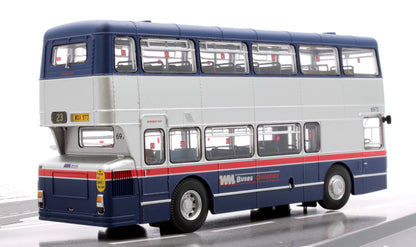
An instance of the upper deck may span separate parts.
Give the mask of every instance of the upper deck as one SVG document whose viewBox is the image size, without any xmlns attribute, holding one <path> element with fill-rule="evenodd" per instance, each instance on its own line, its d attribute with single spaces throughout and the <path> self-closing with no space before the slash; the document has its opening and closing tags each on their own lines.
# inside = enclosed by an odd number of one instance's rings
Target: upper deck
<svg viewBox="0 0 416 247">
<path fill-rule="evenodd" d="M 61 78 L 96 75 L 106 75 L 119 73 L 114 69 L 113 48 L 114 40 L 115 36 L 129 36 L 136 39 L 136 50 L 140 52 L 138 40 L 142 37 L 184 38 L 193 40 L 196 43 L 200 40 L 240 41 L 248 44 L 248 52 L 251 52 L 251 43 L 256 42 L 290 44 L 296 47 L 303 44 L 314 45 L 328 45 L 336 47 L 350 47 L 371 48 L 377 50 L 377 44 L 376 40 L 372 38 L 329 34 L 305 33 L 281 31 L 270 31 L 239 28 L 227 28 L 200 26 L 169 24 L 165 24 L 146 22 L 118 21 L 83 21 L 62 25 L 51 29 L 46 32 L 44 36 L 44 42 L 41 74 L 40 79 L 46 79 Z M 54 66 L 51 64 L 52 58 L 52 48 L 58 45 L 85 42 L 87 43 L 87 59 L 85 63 L 66 68 L 63 66 Z M 144 73 L 142 68 L 139 68 L 135 74 L 140 74 Z M 247 76 L 254 75 L 252 68 Z M 199 68 L 197 74 L 203 74 Z M 303 76 L 299 70 L 297 76 Z M 140 60 L 140 54 L 138 54 L 138 60 Z M 381 78 L 381 70 L 379 75 Z"/>
</svg>

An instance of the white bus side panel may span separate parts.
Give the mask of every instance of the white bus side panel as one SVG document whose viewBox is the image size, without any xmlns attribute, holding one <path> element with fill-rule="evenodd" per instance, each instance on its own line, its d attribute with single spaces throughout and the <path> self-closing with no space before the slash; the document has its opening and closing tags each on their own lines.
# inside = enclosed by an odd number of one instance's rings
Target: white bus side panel
<svg viewBox="0 0 416 247">
<path fill-rule="evenodd" d="M 201 90 L 203 118 L 204 124 L 209 125 L 245 124 L 247 124 L 255 122 L 253 91 L 253 87 L 251 79 L 247 77 L 201 77 Z"/>
<path fill-rule="evenodd" d="M 187 77 L 175 76 L 143 76 L 139 78 L 140 112 L 141 115 L 157 114 L 166 114 L 170 117 L 168 119 L 169 125 L 181 125 L 185 124 L 192 125 L 198 125 L 202 123 L 200 85 L 198 77 L 192 76 Z"/>
<path fill-rule="evenodd" d="M 255 113 L 257 123 L 267 123 L 288 122 L 299 121 L 302 117 L 302 105 L 300 82 L 298 79 L 290 78 L 274 78 L 265 77 L 261 78 L 253 78 L 253 84 L 256 110 Z"/>
</svg>

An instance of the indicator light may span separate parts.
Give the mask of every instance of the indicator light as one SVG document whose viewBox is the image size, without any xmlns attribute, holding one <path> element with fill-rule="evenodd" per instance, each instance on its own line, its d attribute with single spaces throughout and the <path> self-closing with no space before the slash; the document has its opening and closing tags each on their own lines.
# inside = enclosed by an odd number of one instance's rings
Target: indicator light
<svg viewBox="0 0 416 247">
<path fill-rule="evenodd" d="M 44 207 L 44 197 L 43 192 L 42 190 L 38 190 L 38 197 L 37 195 L 38 199 L 38 205 L 39 209 L 43 209 Z"/>
</svg>

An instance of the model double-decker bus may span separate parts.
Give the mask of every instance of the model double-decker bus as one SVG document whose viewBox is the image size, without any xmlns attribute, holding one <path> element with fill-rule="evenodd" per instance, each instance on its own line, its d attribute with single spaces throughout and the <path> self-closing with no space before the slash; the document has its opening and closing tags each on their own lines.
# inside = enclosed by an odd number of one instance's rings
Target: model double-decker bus
<svg viewBox="0 0 416 247">
<path fill-rule="evenodd" d="M 352 194 L 357 195 L 385 189 L 387 185 L 386 154 L 383 130 L 383 122 L 390 122 L 390 117 L 385 115 L 383 83 L 376 41 L 371 38 L 337 35 L 333 33 L 317 34 L 122 21 L 85 21 L 58 26 L 46 32 L 44 39 L 40 85 L 40 124 L 51 129 L 60 155 L 40 164 L 38 198 L 40 219 L 81 224 L 114 227 L 146 223 L 158 226 L 168 226 L 181 232 L 191 232 L 200 228 L 209 212 L 220 213 L 301 203 L 306 206 L 319 204 L 326 209 L 341 209 Z"/>
</svg>

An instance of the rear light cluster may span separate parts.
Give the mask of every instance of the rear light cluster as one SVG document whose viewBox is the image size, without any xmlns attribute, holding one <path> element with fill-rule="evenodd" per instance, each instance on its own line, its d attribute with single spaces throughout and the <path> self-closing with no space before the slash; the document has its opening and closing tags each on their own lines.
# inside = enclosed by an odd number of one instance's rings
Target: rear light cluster
<svg viewBox="0 0 416 247">
<path fill-rule="evenodd" d="M 112 174 L 112 196 L 116 196 L 133 195 L 133 178 L 132 171 L 113 171 Z"/>
<path fill-rule="evenodd" d="M 104 195 L 102 194 L 98 194 L 96 198 L 96 203 L 98 214 L 100 214 L 101 215 L 105 213 L 104 200 Z"/>
<path fill-rule="evenodd" d="M 44 197 L 43 192 L 42 190 L 38 190 L 38 197 L 37 195 L 38 201 L 38 205 L 39 209 L 44 209 Z"/>
</svg>

